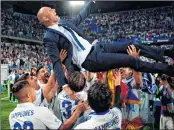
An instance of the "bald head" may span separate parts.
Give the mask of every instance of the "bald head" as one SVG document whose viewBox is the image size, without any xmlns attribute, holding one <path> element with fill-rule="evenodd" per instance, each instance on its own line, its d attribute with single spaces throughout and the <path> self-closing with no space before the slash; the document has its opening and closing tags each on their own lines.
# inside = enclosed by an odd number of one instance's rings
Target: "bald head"
<svg viewBox="0 0 174 130">
<path fill-rule="evenodd" d="M 57 24 L 58 24 L 59 18 L 56 14 L 56 13 L 55 9 L 51 9 L 50 7 L 43 7 L 38 11 L 37 16 L 38 20 L 45 26 L 47 27 L 50 26 Z"/>
<path fill-rule="evenodd" d="M 38 11 L 37 16 L 38 19 L 41 23 L 43 21 L 44 17 L 46 17 L 48 13 L 48 7 L 43 7 Z"/>
</svg>

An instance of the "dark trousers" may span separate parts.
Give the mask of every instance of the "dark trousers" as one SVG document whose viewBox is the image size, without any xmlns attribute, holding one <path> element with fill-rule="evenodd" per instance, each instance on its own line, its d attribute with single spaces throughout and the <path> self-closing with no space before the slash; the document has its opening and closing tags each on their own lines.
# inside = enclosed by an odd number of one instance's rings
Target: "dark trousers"
<svg viewBox="0 0 174 130">
<path fill-rule="evenodd" d="M 13 84 L 10 84 L 10 101 L 12 101 L 12 97 L 13 97 L 13 101 L 15 101 L 15 97 L 12 92 L 12 90 Z"/>
<path fill-rule="evenodd" d="M 161 106 L 153 106 L 155 107 L 154 116 L 155 121 L 154 124 L 154 128 L 158 130 L 160 125 L 160 121 L 161 111 Z"/>
<path fill-rule="evenodd" d="M 173 71 L 171 70 L 170 69 L 168 65 L 163 63 L 151 63 L 143 61 L 142 62 L 139 58 L 131 56 L 128 55 L 126 50 L 127 50 L 129 44 L 128 43 L 122 44 L 111 44 L 113 43 L 107 44 L 109 43 L 105 44 L 102 45 L 98 43 L 94 46 L 93 46 L 91 50 L 86 59 L 82 65 L 82 67 L 91 72 L 97 72 L 106 71 L 117 68 L 124 67 L 129 67 L 137 71 L 143 72 L 156 73 L 167 74 L 172 75 Z M 163 61 L 164 49 L 151 47 L 149 46 L 144 45 L 140 45 L 134 44 L 137 49 L 141 49 L 140 55 L 143 56 L 154 59 L 158 61 Z"/>
</svg>

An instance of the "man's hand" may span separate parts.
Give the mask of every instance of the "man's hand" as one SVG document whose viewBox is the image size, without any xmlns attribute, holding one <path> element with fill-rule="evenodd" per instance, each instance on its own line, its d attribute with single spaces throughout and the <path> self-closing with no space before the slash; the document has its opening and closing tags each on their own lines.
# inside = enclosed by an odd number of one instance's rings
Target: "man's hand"
<svg viewBox="0 0 174 130">
<path fill-rule="evenodd" d="M 67 86 L 63 88 L 67 95 L 73 100 L 79 100 L 75 92 L 73 92 L 69 86 Z"/>
<path fill-rule="evenodd" d="M 94 44 L 98 43 L 98 39 L 97 39 L 93 41 L 92 45 L 96 45 Z"/>
<path fill-rule="evenodd" d="M 61 63 L 64 61 L 67 56 L 67 51 L 62 49 L 60 52 L 60 55 Z"/>
<path fill-rule="evenodd" d="M 141 55 L 139 55 L 141 50 L 138 50 L 138 53 L 135 46 L 133 45 L 129 45 L 131 46 L 128 46 L 127 52 L 130 56 L 139 57 Z"/>
<path fill-rule="evenodd" d="M 83 111 L 87 110 L 88 107 L 86 102 L 82 101 L 81 100 L 78 104 L 76 109 L 80 112 L 85 112 Z"/>
<path fill-rule="evenodd" d="M 116 69 L 113 71 L 114 79 L 115 83 L 114 81 L 115 85 L 116 86 L 120 85 L 121 79 L 121 75 L 120 70 Z"/>
</svg>

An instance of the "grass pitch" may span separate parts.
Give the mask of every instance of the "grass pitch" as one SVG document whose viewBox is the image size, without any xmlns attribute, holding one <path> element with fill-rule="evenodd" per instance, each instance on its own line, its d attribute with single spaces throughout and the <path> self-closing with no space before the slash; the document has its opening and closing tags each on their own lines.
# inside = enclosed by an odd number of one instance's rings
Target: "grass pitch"
<svg viewBox="0 0 174 130">
<path fill-rule="evenodd" d="M 12 110 L 16 107 L 17 103 L 13 103 L 9 102 L 9 99 L 5 97 L 8 97 L 7 91 L 6 89 L 2 95 L 1 93 L 1 114 L 0 112 L 1 118 L 1 128 L 2 130 L 9 129 L 10 129 L 9 121 L 8 117 L 9 119 L 9 115 Z"/>
</svg>

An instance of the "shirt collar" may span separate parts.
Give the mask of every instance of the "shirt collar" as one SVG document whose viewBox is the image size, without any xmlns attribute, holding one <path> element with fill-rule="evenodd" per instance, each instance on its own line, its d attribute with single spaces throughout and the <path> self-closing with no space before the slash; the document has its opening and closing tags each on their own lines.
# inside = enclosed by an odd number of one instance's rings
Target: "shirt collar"
<svg viewBox="0 0 174 130">
<path fill-rule="evenodd" d="M 110 110 L 106 110 L 108 111 L 97 113 L 94 114 L 96 115 L 104 115 L 110 112 Z"/>
<path fill-rule="evenodd" d="M 17 104 L 17 107 L 24 107 L 31 106 L 29 107 L 33 106 L 32 107 L 36 106 L 32 103 L 28 102 L 25 103 Z"/>
<path fill-rule="evenodd" d="M 48 28 L 53 29 L 54 29 L 58 28 L 58 24 L 54 24 L 56 25 L 49 26 Z"/>
</svg>

